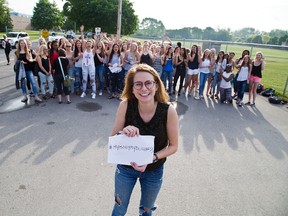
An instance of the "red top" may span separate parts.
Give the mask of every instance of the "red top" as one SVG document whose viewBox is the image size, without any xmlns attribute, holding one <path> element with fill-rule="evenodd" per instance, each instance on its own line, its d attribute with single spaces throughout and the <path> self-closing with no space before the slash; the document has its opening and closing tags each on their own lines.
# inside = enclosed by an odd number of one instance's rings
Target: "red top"
<svg viewBox="0 0 288 216">
<path fill-rule="evenodd" d="M 51 56 L 50 54 L 50 61 L 51 65 L 53 65 L 55 60 L 59 57 L 59 56 L 58 52 L 55 52 L 55 50 Z"/>
</svg>

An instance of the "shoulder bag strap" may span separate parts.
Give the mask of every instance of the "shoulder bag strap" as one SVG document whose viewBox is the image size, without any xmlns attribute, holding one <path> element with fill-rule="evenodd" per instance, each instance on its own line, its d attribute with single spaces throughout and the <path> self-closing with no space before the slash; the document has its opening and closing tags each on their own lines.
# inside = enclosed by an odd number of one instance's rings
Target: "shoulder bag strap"
<svg viewBox="0 0 288 216">
<path fill-rule="evenodd" d="M 65 78 L 65 77 L 62 65 L 60 58 L 58 58 L 59 63 L 61 70 L 63 78 L 64 80 Z"/>
</svg>

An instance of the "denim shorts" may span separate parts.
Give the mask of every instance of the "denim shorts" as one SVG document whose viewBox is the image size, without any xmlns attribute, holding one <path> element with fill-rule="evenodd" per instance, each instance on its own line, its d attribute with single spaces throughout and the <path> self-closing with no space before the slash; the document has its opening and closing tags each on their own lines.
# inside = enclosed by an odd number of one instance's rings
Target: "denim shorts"
<svg viewBox="0 0 288 216">
<path fill-rule="evenodd" d="M 155 204 L 156 199 L 159 192 L 161 188 L 163 177 L 163 169 L 164 169 L 163 165 L 156 169 L 152 171 L 140 172 L 129 168 L 122 165 L 117 165 L 115 173 L 115 203 L 113 211 L 111 216 L 116 216 L 125 215 L 127 211 L 128 206 L 133 189 L 138 179 L 140 183 L 141 189 L 141 198 L 139 208 L 139 215 L 145 215 L 149 216 L 152 215 L 152 211 L 156 209 Z M 144 212 L 144 208 L 152 209 L 148 212 Z"/>
</svg>

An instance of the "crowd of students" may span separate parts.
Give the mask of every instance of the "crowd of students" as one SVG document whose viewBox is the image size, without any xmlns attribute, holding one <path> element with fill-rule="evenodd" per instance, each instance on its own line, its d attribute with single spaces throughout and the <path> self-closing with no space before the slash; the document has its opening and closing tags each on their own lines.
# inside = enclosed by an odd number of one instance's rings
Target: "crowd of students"
<svg viewBox="0 0 288 216">
<path fill-rule="evenodd" d="M 46 43 L 43 37 L 39 39 L 39 44 L 35 50 L 31 50 L 31 42 L 21 38 L 16 53 L 15 63 L 23 63 L 27 76 L 17 79 L 21 84 L 23 95 L 22 103 L 28 101 L 26 86 L 34 94 L 36 103 L 57 96 L 59 103 L 62 103 L 62 94 L 66 95 L 67 104 L 71 104 L 70 94 L 74 94 L 84 98 L 91 94 L 91 98 L 95 99 L 97 94 L 102 97 L 104 90 L 108 91 L 108 99 L 119 98 L 124 87 L 124 79 L 130 69 L 139 64 L 147 64 L 154 68 L 160 76 L 168 95 L 189 95 L 200 101 L 204 96 L 218 100 L 222 103 L 232 103 L 234 97 L 240 107 L 244 104 L 243 100 L 246 84 L 249 83 L 249 96 L 246 105 L 255 105 L 257 87 L 261 80 L 265 62 L 261 52 L 256 53 L 255 58 L 251 59 L 248 50 L 244 50 L 241 57 L 235 60 L 235 52 L 226 53 L 222 50 L 217 54 L 215 48 L 202 50 L 200 46 L 194 45 L 189 49 L 182 47 L 180 42 L 175 47 L 166 35 L 162 41 L 146 41 L 142 43 L 138 41 L 128 40 L 121 41 L 101 34 L 93 39 L 86 39 L 83 34 L 85 26 L 80 26 L 81 38 L 68 39 L 64 38 Z M 73 78 L 71 87 L 65 87 L 63 84 L 66 74 Z M 41 91 L 42 99 L 38 96 L 38 89 Z M 38 88 L 35 79 L 36 75 L 38 79 Z M 232 97 L 232 86 L 235 91 Z"/>
</svg>

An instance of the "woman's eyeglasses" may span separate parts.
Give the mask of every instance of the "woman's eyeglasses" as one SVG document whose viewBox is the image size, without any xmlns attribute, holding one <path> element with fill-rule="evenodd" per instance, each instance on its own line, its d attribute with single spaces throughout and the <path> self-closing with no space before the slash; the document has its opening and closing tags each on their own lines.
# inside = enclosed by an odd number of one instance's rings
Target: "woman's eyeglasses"
<svg viewBox="0 0 288 216">
<path fill-rule="evenodd" d="M 146 88 L 150 90 L 150 89 L 154 87 L 154 84 L 157 82 L 150 80 L 145 81 L 144 83 L 140 81 L 134 82 L 133 84 L 133 88 L 137 90 L 143 89 L 142 88 L 144 84 Z"/>
</svg>

